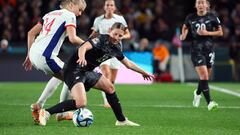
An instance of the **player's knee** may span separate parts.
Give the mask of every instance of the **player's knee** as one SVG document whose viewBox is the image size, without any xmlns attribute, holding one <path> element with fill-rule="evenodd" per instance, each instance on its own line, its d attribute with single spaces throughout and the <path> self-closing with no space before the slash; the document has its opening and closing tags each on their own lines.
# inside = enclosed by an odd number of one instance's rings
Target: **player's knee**
<svg viewBox="0 0 240 135">
<path fill-rule="evenodd" d="M 209 80 L 209 78 L 208 74 L 202 74 L 200 77 L 201 80 Z"/>
<path fill-rule="evenodd" d="M 81 99 L 83 100 L 75 100 L 76 102 L 76 108 L 81 108 L 86 107 L 87 103 L 87 100 Z"/>
<path fill-rule="evenodd" d="M 104 76 L 109 79 L 111 79 L 111 73 L 107 71 L 104 73 Z"/>
<path fill-rule="evenodd" d="M 105 92 L 109 94 L 111 94 L 115 92 L 115 88 L 113 84 L 109 84 L 106 88 Z"/>
</svg>

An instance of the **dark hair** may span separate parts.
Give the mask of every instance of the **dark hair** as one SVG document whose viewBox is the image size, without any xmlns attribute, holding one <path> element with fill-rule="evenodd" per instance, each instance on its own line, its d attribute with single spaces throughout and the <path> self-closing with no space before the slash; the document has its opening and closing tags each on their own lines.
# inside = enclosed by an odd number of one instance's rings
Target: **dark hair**
<svg viewBox="0 0 240 135">
<path fill-rule="evenodd" d="M 118 6 L 115 0 L 105 0 L 104 2 L 104 6 L 105 5 L 107 1 L 113 1 L 116 9 L 114 12 L 115 14 L 119 15 L 123 16 L 122 15 L 118 8 L 119 8 L 119 4 Z"/>
<path fill-rule="evenodd" d="M 123 24 L 119 22 L 115 22 L 112 26 L 111 29 L 120 29 L 124 31 L 126 30 L 126 28 Z"/>
</svg>

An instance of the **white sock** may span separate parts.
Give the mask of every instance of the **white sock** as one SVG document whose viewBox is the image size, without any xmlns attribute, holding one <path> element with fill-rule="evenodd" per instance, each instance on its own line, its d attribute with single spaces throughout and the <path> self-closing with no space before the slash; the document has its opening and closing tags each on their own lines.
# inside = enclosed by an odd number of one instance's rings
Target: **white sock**
<svg viewBox="0 0 240 135">
<path fill-rule="evenodd" d="M 44 105 L 44 104 L 48 98 L 52 96 L 52 95 L 60 84 L 61 84 L 62 81 L 54 77 L 52 77 L 48 82 L 40 97 L 37 102 L 38 103 L 39 103 L 42 108 Z"/>
<path fill-rule="evenodd" d="M 105 92 L 102 91 L 103 101 L 104 99 L 104 104 L 109 104 L 107 100 Z"/>
<path fill-rule="evenodd" d="M 66 100 L 67 100 L 70 95 L 70 92 L 67 85 L 64 83 L 60 96 L 60 102 L 62 102 Z"/>
</svg>

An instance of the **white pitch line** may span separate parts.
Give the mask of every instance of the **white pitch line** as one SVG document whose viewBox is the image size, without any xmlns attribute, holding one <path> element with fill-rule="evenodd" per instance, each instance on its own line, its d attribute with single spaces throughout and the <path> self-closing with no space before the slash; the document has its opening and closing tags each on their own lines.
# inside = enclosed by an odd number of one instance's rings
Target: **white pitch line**
<svg viewBox="0 0 240 135">
<path fill-rule="evenodd" d="M 189 106 L 177 105 L 122 105 L 125 107 L 133 107 L 144 108 L 148 107 L 157 108 L 188 108 L 186 109 L 190 108 L 194 108 L 193 106 Z M 25 106 L 29 107 L 29 111 L 30 109 L 30 104 L 14 104 L 4 103 L 0 103 L 0 105 L 16 106 Z M 240 106 L 220 106 L 217 108 L 226 109 L 240 109 Z M 100 104 L 89 104 L 89 106 L 97 107 L 101 107 L 104 105 Z M 44 105 L 50 106 L 54 105 L 52 104 L 46 104 Z M 201 106 L 198 108 L 205 108 L 207 107 Z"/>
<path fill-rule="evenodd" d="M 219 87 L 211 85 L 209 85 L 209 88 L 216 91 L 224 93 L 238 97 L 240 97 L 240 93 L 236 92 L 232 90 Z M 191 86 L 196 86 L 196 84 L 194 83 L 186 83 Z"/>
</svg>

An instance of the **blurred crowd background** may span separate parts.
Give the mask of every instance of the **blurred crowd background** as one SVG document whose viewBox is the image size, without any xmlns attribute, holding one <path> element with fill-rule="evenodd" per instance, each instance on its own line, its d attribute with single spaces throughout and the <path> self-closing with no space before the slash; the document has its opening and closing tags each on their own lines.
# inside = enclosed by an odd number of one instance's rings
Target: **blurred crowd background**
<svg viewBox="0 0 240 135">
<path fill-rule="evenodd" d="M 154 57 L 158 57 L 159 44 L 163 44 L 169 52 L 166 52 L 166 56 L 174 52 L 174 48 L 177 48 L 172 44 L 178 44 L 175 40 L 176 29 L 181 27 L 187 14 L 195 11 L 194 6 L 195 0 L 119 0 L 115 0 L 120 14 L 122 14 L 128 23 L 128 27 L 132 35 L 131 39 L 124 42 L 124 51 L 135 51 L 142 52 L 146 51 L 153 52 Z M 44 14 L 48 12 L 59 8 L 59 0 L 0 0 L 0 40 L 5 39 L 3 43 L 8 42 L 10 47 L 18 47 L 26 48 L 27 36 L 28 30 L 39 21 Z M 217 13 L 222 23 L 224 31 L 224 36 L 220 38 L 216 39 L 216 48 L 222 48 L 218 51 L 222 54 L 221 49 L 225 52 L 223 56 L 226 54 L 229 59 L 229 63 L 234 65 L 233 69 L 237 72 L 239 68 L 238 66 L 240 62 L 240 4 L 239 0 L 210 0 L 212 11 Z M 87 0 L 87 9 L 85 10 L 83 15 L 78 18 L 77 25 L 78 35 L 84 39 L 86 39 L 90 34 L 94 19 L 98 16 L 104 13 L 103 8 L 104 0 Z M 189 49 L 189 42 L 184 42 L 183 46 Z M 239 80 L 235 76 L 235 80 Z"/>
</svg>

